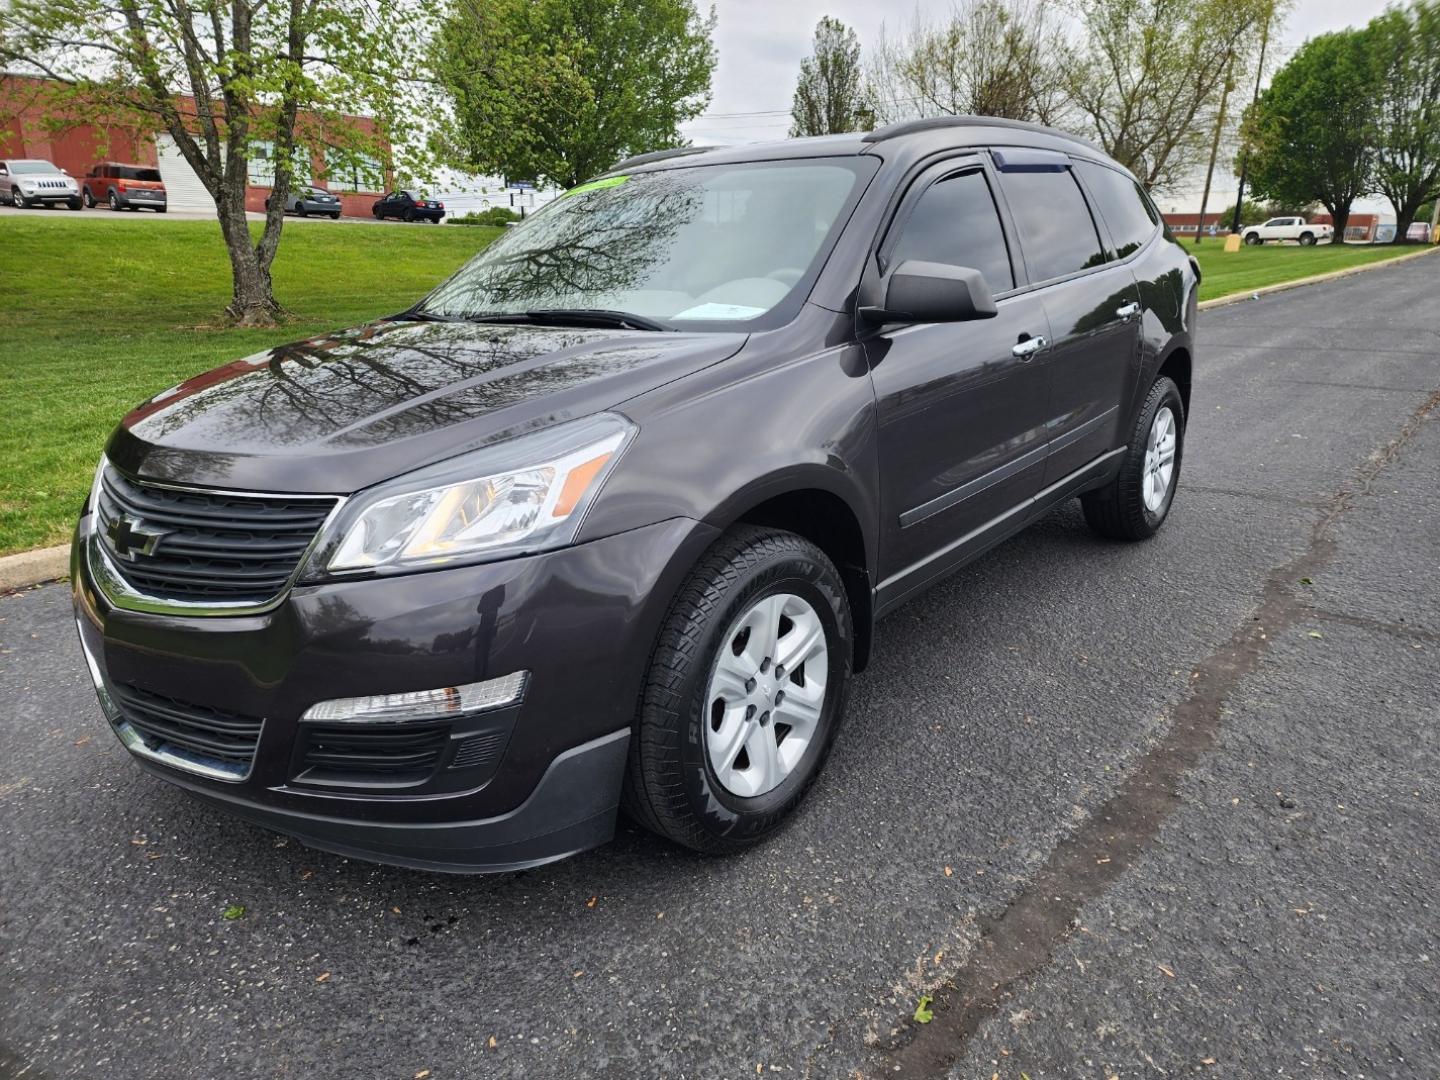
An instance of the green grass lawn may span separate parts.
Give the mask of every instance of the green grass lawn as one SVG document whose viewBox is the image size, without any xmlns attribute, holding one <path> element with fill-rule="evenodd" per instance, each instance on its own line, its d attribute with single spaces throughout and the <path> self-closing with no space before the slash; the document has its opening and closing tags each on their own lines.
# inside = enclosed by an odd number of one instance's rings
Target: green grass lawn
<svg viewBox="0 0 1440 1080">
<path fill-rule="evenodd" d="M 1207 238 L 1199 246 L 1195 245 L 1192 238 L 1182 240 L 1185 250 L 1197 258 L 1202 269 L 1201 300 L 1208 300 L 1240 292 L 1250 292 L 1262 287 L 1363 264 L 1370 263 L 1423 250 L 1419 245 L 1319 245 L 1307 248 L 1296 245 L 1267 245 L 1241 248 L 1238 252 L 1226 254 L 1223 249 L 1224 237 Z"/>
<path fill-rule="evenodd" d="M 216 223 L 157 221 L 147 216 L 79 220 L 51 211 L 0 219 L 0 375 L 8 404 L 0 434 L 0 554 L 65 541 L 104 443 L 119 418 L 145 398 L 191 375 L 282 342 L 353 324 L 406 307 L 498 235 L 500 230 L 481 227 L 388 227 L 326 222 L 288 224 L 274 269 L 277 297 L 295 314 L 295 321 L 277 330 L 234 330 L 216 326 L 230 289 L 228 266 Z M 1202 262 L 1204 299 L 1406 253 L 1410 248 L 1264 246 L 1226 255 L 1219 240 L 1184 245 Z"/>
<path fill-rule="evenodd" d="M 138 215 L 113 221 L 73 220 L 54 210 L 0 219 L 0 380 L 7 403 L 0 435 L 0 554 L 66 541 L 106 439 L 124 413 L 156 392 L 197 373 L 279 343 L 354 324 L 407 307 L 500 233 L 487 227 L 385 226 L 325 222 L 287 223 L 273 272 L 277 297 L 296 317 L 277 330 L 229 330 L 216 325 L 231 292 L 227 258 L 216 223 L 159 221 Z"/>
</svg>

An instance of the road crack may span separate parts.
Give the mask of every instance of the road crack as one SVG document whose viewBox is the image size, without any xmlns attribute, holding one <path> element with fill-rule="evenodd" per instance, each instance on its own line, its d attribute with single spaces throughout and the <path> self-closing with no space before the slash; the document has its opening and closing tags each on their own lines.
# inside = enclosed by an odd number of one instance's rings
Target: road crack
<svg viewBox="0 0 1440 1080">
<path fill-rule="evenodd" d="M 1079 911 L 1104 892 L 1142 856 L 1164 822 L 1181 804 L 1180 789 L 1185 776 L 1215 744 L 1223 724 L 1225 703 L 1242 680 L 1257 670 L 1274 639 L 1301 619 L 1318 615 L 1295 591 L 1300 579 L 1317 577 L 1338 552 L 1335 524 L 1374 484 L 1428 418 L 1440 408 L 1440 391 L 1436 391 L 1412 414 L 1389 442 L 1367 457 L 1350 482 L 1323 503 L 1304 550 L 1269 572 L 1257 606 L 1225 643 L 1194 667 L 1188 696 L 1173 710 L 1169 729 L 1139 760 L 1120 788 L 1054 850 L 1045 864 L 999 913 L 979 918 L 979 939 L 964 965 L 932 997 L 933 1018 L 926 1026 L 903 1020 L 885 1053 L 878 1075 L 943 1076 L 960 1057 L 982 1023 L 1001 1009 L 1021 983 L 1044 968 L 1079 925 Z"/>
</svg>

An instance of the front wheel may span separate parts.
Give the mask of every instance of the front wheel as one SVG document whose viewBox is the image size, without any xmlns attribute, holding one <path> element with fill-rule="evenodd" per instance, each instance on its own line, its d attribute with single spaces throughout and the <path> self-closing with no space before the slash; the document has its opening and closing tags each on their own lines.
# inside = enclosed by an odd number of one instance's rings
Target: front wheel
<svg viewBox="0 0 1440 1080">
<path fill-rule="evenodd" d="M 27 208 L 29 204 L 25 197 L 18 188 L 12 188 L 11 195 L 12 204 L 16 207 L 22 209 Z"/>
<path fill-rule="evenodd" d="M 1099 534 L 1111 539 L 1140 540 L 1154 535 L 1163 524 L 1172 505 L 1182 462 L 1185 414 L 1183 400 L 1175 383 L 1166 376 L 1156 379 L 1140 411 L 1116 477 L 1104 487 L 1081 496 L 1082 507 L 1088 524 Z"/>
<path fill-rule="evenodd" d="M 1244 240 L 1245 244 L 1251 246 L 1256 246 L 1264 243 L 1256 233 L 1249 233 L 1245 235 Z"/>
<path fill-rule="evenodd" d="M 710 548 L 682 587 L 663 626 L 651 662 L 632 739 L 624 799 L 625 810 L 642 825 L 678 843 L 702 852 L 729 853 L 751 846 L 775 832 L 801 802 L 826 759 L 843 712 L 852 664 L 852 625 L 847 596 L 836 568 L 819 548 L 796 534 L 744 525 L 728 532 Z"/>
</svg>

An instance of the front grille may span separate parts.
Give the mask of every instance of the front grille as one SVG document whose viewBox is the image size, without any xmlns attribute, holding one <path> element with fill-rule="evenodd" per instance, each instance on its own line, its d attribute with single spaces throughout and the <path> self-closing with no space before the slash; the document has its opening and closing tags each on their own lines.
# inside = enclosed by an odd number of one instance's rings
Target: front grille
<svg viewBox="0 0 1440 1080">
<path fill-rule="evenodd" d="M 123 719 L 143 737 L 148 748 L 154 751 L 167 750 L 185 757 L 222 762 L 243 772 L 248 770 L 254 757 L 262 725 L 261 720 L 187 703 L 125 685 L 111 685 L 110 689 Z"/>
<path fill-rule="evenodd" d="M 130 479 L 111 466 L 104 470 L 98 504 L 97 534 L 117 573 L 136 591 L 150 597 L 185 604 L 264 604 L 283 591 L 324 521 L 338 502 L 334 496 L 244 495 L 193 488 L 172 488 Z"/>
<path fill-rule="evenodd" d="M 438 724 L 369 725 L 361 724 L 328 726 L 302 725 L 304 743 L 301 780 L 307 782 L 371 785 L 395 785 L 416 783 L 426 780 L 434 773 L 449 739 L 450 723 L 446 721 Z"/>
</svg>

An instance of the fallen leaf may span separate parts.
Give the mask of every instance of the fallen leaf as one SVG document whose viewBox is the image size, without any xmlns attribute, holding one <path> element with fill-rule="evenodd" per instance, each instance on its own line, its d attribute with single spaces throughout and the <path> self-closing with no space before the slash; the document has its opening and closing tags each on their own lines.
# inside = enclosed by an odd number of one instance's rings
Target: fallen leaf
<svg viewBox="0 0 1440 1080">
<path fill-rule="evenodd" d="M 1216 1059 L 1213 1057 L 1209 1057 L 1202 1059 L 1201 1064 L 1207 1066 L 1216 1064 Z M 1308 579 L 1304 579 L 1306 584 L 1308 584 Z"/>
<path fill-rule="evenodd" d="M 87 735 L 73 741 L 76 747 L 82 747 L 88 744 L 91 740 L 91 736 Z"/>
<path fill-rule="evenodd" d="M 591 896 L 586 902 L 585 906 L 592 909 L 596 907 L 598 900 L 598 896 Z"/>
<path fill-rule="evenodd" d="M 148 843 L 148 839 L 141 837 L 131 839 L 130 844 L 138 846 L 143 846 Z"/>
<path fill-rule="evenodd" d="M 391 909 L 393 913 L 398 915 L 401 914 L 401 908 L 393 905 Z"/>
<path fill-rule="evenodd" d="M 1107 856 L 1108 857 L 1103 857 L 1096 860 L 1097 865 L 1102 865 L 1107 864 L 1111 862 L 1111 858 Z"/>
<path fill-rule="evenodd" d="M 487 1045 L 488 1048 L 493 1049 L 497 1047 L 497 1040 L 493 1035 L 488 1038 Z"/>
<path fill-rule="evenodd" d="M 309 880 L 313 875 L 313 870 L 307 869 L 301 872 L 301 880 Z"/>
<path fill-rule="evenodd" d="M 427 1069 L 423 1069 L 416 1073 L 413 1080 L 426 1080 L 431 1074 L 431 1070 Z"/>
<path fill-rule="evenodd" d="M 934 966 L 939 966 L 944 956 L 944 951 L 940 950 L 935 953 L 932 962 Z"/>
<path fill-rule="evenodd" d="M 222 911 L 222 918 L 232 921 L 240 918 L 244 916 L 246 909 L 243 905 L 237 904 L 231 904 Z"/>
<path fill-rule="evenodd" d="M 914 1021 L 921 1024 L 928 1024 L 933 1018 L 933 1012 L 930 1007 L 932 1000 L 931 995 L 922 995 L 919 999 L 915 1010 L 913 1016 Z"/>
<path fill-rule="evenodd" d="M 1157 966 L 1161 972 L 1171 979 L 1176 979 L 1175 971 L 1162 964 Z"/>
<path fill-rule="evenodd" d="M 317 976 L 315 981 L 318 983 L 323 983 L 328 981 L 331 977 L 331 973 L 327 971 Z"/>
<path fill-rule="evenodd" d="M 578 978 L 582 977 L 585 973 L 583 969 L 573 971 L 573 978 Z"/>
<path fill-rule="evenodd" d="M 1324 635 L 1320 632 L 1312 630 L 1308 632 L 1307 637 L 1314 639 L 1322 639 Z"/>
<path fill-rule="evenodd" d="M 1300 583 L 1304 585 L 1312 585 L 1313 583 L 1311 578 L 1307 577 L 1303 577 L 1299 579 Z"/>
<path fill-rule="evenodd" d="M 953 876 L 953 871 L 952 867 L 947 865 L 943 868 L 944 876 L 948 878 L 949 877 Z"/>
</svg>

